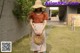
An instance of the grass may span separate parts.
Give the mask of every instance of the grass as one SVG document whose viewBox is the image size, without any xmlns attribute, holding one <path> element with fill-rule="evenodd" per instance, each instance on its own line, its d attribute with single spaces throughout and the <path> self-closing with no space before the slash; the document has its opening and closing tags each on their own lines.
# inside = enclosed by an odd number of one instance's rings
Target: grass
<svg viewBox="0 0 80 53">
<path fill-rule="evenodd" d="M 78 27 L 76 27 L 75 31 L 72 31 L 70 27 L 56 27 L 48 26 L 47 25 L 46 30 L 47 34 L 46 32 L 47 38 L 47 52 L 45 53 L 80 53 L 80 28 Z M 13 44 L 13 51 L 10 53 L 32 53 L 34 52 L 30 51 L 30 40 L 28 35 L 26 36 L 25 36 L 21 39 L 17 41 L 14 43 Z"/>
<path fill-rule="evenodd" d="M 75 28 L 75 31 L 72 31 L 70 27 L 53 27 L 51 28 L 50 29 L 48 35 L 47 42 L 51 47 L 51 51 L 50 49 L 49 53 L 80 53 L 80 28 L 78 27 Z M 49 28 L 49 27 L 48 26 L 48 28 Z"/>
</svg>

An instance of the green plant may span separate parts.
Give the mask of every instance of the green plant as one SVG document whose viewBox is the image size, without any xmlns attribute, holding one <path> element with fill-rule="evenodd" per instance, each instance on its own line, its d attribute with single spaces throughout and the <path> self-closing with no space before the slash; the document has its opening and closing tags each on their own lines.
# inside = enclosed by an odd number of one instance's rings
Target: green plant
<svg viewBox="0 0 80 53">
<path fill-rule="evenodd" d="M 43 3 L 47 0 L 41 0 L 43 5 L 45 4 Z"/>
<path fill-rule="evenodd" d="M 57 10 L 53 10 L 52 12 L 52 16 L 56 16 L 57 15 L 59 11 Z"/>
<path fill-rule="evenodd" d="M 28 16 L 30 11 L 32 11 L 31 5 L 32 6 L 34 4 L 35 0 L 16 0 L 13 11 L 14 15 L 18 18 L 17 19 L 23 20 L 21 21 L 25 21 L 28 20 Z"/>
<path fill-rule="evenodd" d="M 36 0 L 16 0 L 13 11 L 13 13 L 17 18 L 18 19 L 23 21 L 27 21 L 25 20 L 29 21 L 28 14 L 29 16 L 30 11 L 34 10 L 31 8 L 34 4 Z M 44 1 L 46 0 L 41 0 L 44 5 Z"/>
</svg>

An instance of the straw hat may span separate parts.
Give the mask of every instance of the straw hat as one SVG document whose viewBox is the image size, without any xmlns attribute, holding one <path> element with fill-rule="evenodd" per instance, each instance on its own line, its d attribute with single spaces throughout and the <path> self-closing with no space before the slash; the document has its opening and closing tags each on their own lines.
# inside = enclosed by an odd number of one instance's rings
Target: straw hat
<svg viewBox="0 0 80 53">
<path fill-rule="evenodd" d="M 41 8 L 46 8 L 46 7 L 42 5 L 41 0 L 36 0 L 35 3 L 36 4 L 31 7 L 34 8 L 38 8 L 43 7 Z"/>
</svg>

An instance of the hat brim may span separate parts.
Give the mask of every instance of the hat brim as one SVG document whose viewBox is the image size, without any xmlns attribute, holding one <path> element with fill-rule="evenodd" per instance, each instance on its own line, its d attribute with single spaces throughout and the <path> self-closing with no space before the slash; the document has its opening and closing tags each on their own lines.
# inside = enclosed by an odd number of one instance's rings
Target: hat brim
<svg viewBox="0 0 80 53">
<path fill-rule="evenodd" d="M 43 8 L 47 8 L 45 6 L 41 5 L 35 5 L 31 7 L 34 8 L 41 8 L 39 7 Z"/>
</svg>

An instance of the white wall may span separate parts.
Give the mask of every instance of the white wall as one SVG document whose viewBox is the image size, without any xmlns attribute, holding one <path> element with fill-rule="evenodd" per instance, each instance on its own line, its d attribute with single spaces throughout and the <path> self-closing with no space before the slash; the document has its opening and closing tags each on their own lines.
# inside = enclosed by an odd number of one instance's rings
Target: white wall
<svg viewBox="0 0 80 53">
<path fill-rule="evenodd" d="M 56 7 L 50 7 L 50 10 L 58 10 L 60 8 Z M 49 0 L 55 2 L 61 1 L 59 0 Z"/>
<path fill-rule="evenodd" d="M 59 7 L 50 7 L 50 10 L 59 10 Z"/>
</svg>

